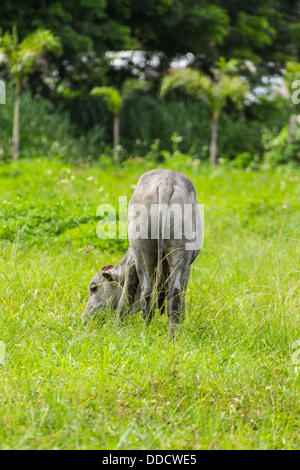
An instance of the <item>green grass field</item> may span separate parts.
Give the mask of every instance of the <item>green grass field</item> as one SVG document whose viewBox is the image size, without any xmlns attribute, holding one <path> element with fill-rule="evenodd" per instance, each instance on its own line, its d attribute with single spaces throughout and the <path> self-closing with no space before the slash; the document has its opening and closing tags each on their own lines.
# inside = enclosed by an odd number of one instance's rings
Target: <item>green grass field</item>
<svg viewBox="0 0 300 470">
<path fill-rule="evenodd" d="M 87 301 L 89 280 L 103 264 L 117 262 L 126 250 L 127 242 L 118 240 L 102 241 L 96 237 L 96 209 L 101 202 L 117 203 L 119 195 L 131 196 L 134 184 L 147 167 L 137 162 L 118 170 L 67 166 L 59 161 L 35 160 L 0 166 L 0 285 L 1 293 L 0 340 L 4 342 L 6 350 L 5 363 L 0 365 L 0 448 L 6 449 L 299 449 L 300 405 L 299 369 L 292 343 L 300 338 L 299 318 L 300 306 L 299 234 L 300 224 L 300 172 L 286 168 L 253 172 L 239 171 L 223 167 L 212 170 L 188 163 L 176 168 L 191 178 L 196 187 L 199 203 L 205 204 L 205 241 L 202 251 L 193 266 L 187 297 L 187 317 L 174 342 L 167 340 L 167 316 L 156 316 L 149 330 L 145 329 L 140 313 L 135 315 L 121 328 L 113 315 L 103 324 L 96 321 L 86 327 L 81 324 L 80 317 Z M 88 245 L 95 247 L 90 253 L 85 253 Z"/>
</svg>

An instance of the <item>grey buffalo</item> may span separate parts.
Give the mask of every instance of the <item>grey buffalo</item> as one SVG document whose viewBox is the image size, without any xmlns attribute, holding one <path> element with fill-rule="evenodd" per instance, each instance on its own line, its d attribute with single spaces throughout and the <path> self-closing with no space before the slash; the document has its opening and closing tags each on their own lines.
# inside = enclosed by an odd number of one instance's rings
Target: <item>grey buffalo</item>
<svg viewBox="0 0 300 470">
<path fill-rule="evenodd" d="M 118 310 L 118 314 L 121 321 L 129 314 L 141 310 L 144 319 L 148 325 L 153 317 L 155 306 L 163 312 L 165 301 L 167 299 L 167 312 L 169 319 L 169 334 L 173 336 L 177 323 L 185 316 L 185 300 L 191 265 L 198 255 L 202 244 L 203 236 L 203 227 L 193 183 L 183 174 L 169 170 L 158 169 L 147 172 L 140 177 L 128 207 L 128 235 L 130 246 L 121 261 L 115 266 L 109 264 L 105 266 L 92 278 L 89 288 L 89 300 L 82 318 L 86 320 L 100 313 L 105 314 L 109 310 Z"/>
</svg>

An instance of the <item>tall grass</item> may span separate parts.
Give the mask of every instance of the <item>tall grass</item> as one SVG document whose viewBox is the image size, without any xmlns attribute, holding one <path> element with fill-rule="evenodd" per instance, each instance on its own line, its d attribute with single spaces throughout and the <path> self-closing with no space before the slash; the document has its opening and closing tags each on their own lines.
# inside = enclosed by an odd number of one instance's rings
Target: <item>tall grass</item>
<svg viewBox="0 0 300 470">
<path fill-rule="evenodd" d="M 78 101 L 63 107 L 55 104 L 39 95 L 32 96 L 28 90 L 21 95 L 21 157 L 29 158 L 43 155 L 52 158 L 61 158 L 69 162 L 88 162 L 106 160 L 103 154 L 108 152 L 112 142 L 112 117 L 99 100 Z M 182 152 L 204 160 L 208 159 L 208 148 L 210 140 L 210 119 L 206 103 L 195 102 L 188 98 L 174 96 L 165 101 L 155 95 L 139 93 L 127 100 L 121 114 L 121 143 L 124 149 L 123 158 L 147 155 L 155 141 L 159 141 L 159 150 L 170 151 L 173 145 L 170 136 L 175 133 L 183 138 L 179 147 Z M 251 155 L 261 154 L 263 149 L 263 135 L 267 132 L 272 134 L 278 132 L 288 121 L 287 108 L 279 108 L 274 105 L 251 106 L 243 111 L 233 112 L 230 108 L 220 121 L 219 132 L 219 158 L 233 159 L 243 152 L 247 152 Z M 9 91 L 6 105 L 1 107 L 0 122 L 0 159 L 9 160 L 11 152 L 11 126 L 13 114 L 13 94 Z"/>
<path fill-rule="evenodd" d="M 200 102 L 195 102 L 190 98 L 174 95 L 165 100 L 149 95 L 137 95 L 128 101 L 122 112 L 121 142 L 125 149 L 143 152 L 137 145 L 136 141 L 144 143 L 144 154 L 148 151 L 152 142 L 158 138 L 161 142 L 161 149 L 170 150 L 172 145 L 170 137 L 175 132 L 184 138 L 180 148 L 184 153 L 188 153 L 204 160 L 208 158 L 208 148 L 210 141 L 210 132 L 211 121 L 207 105 Z M 252 154 L 261 154 L 263 149 L 262 142 L 262 136 L 266 131 L 276 133 L 285 125 L 288 119 L 288 110 L 283 107 L 277 107 L 276 104 L 263 103 L 260 105 L 246 106 L 244 110 L 234 111 L 229 107 L 221 119 L 218 131 L 219 149 L 219 157 L 233 159 L 244 151 Z"/>
<path fill-rule="evenodd" d="M 77 161 L 88 162 L 99 159 L 100 153 L 99 143 L 105 138 L 106 132 L 105 128 L 101 126 L 90 130 L 83 135 L 76 135 L 76 126 L 71 123 L 69 113 L 60 107 L 56 108 L 52 102 L 38 95 L 32 96 L 29 91 L 25 91 L 21 95 L 20 134 L 20 143 L 21 147 L 20 156 L 24 158 L 30 158 L 39 156 L 41 154 L 50 158 L 60 158 L 66 161 Z M 0 122 L 0 159 L 5 161 L 9 159 L 11 155 L 11 140 L 13 116 L 13 93 L 9 90 L 7 98 L 7 104 L 1 107 Z"/>
<path fill-rule="evenodd" d="M 131 195 L 138 178 L 145 170 L 144 166 L 125 167 L 117 172 L 96 168 L 80 169 L 55 161 L 40 160 L 0 166 L 1 257 L 0 262 L 0 338 L 6 345 L 6 361 L 0 368 L 0 445 L 2 449 L 271 449 L 299 448 L 299 366 L 292 361 L 293 341 L 300 339 L 299 322 L 299 172 L 284 169 L 248 173 L 220 168 L 212 172 L 200 167 L 186 166 L 184 171 L 195 183 L 199 203 L 205 203 L 205 240 L 203 249 L 193 266 L 187 294 L 187 317 L 173 343 L 167 337 L 168 322 L 166 316 L 156 315 L 148 331 L 140 314 L 134 314 L 121 328 L 114 314 L 108 316 L 105 322 L 95 321 L 84 327 L 79 320 L 88 298 L 87 289 L 90 278 L 106 263 L 116 264 L 126 249 L 127 241 L 104 243 L 95 237 L 97 220 L 95 214 L 98 204 L 104 201 L 117 202 L 118 195 Z M 88 243 L 95 248 L 86 254 Z"/>
</svg>

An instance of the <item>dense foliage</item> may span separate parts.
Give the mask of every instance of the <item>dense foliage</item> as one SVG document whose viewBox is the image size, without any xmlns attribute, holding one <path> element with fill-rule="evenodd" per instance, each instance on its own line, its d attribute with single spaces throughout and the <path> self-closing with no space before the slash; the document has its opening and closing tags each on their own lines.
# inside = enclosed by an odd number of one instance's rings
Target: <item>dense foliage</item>
<svg viewBox="0 0 300 470">
<path fill-rule="evenodd" d="M 50 29 L 61 38 L 64 46 L 64 55 L 58 63 L 62 65 L 65 59 L 74 64 L 83 53 L 94 52 L 101 57 L 107 50 L 138 49 L 150 51 L 162 51 L 168 58 L 189 52 L 202 56 L 205 61 L 211 65 L 221 56 L 250 58 L 257 61 L 281 61 L 291 57 L 295 59 L 299 58 L 300 18 L 299 2 L 295 0 L 287 2 L 283 0 L 257 0 L 249 2 L 226 0 L 150 0 L 143 2 L 136 0 L 117 0 L 110 2 L 106 0 L 57 2 L 52 0 L 46 3 L 30 0 L 26 2 L 26 8 L 20 0 L 5 2 L 1 9 L 0 27 L 4 30 L 10 29 L 13 23 L 17 25 L 21 38 L 37 27 Z"/>
<path fill-rule="evenodd" d="M 92 133 L 92 144 L 87 140 L 87 153 L 97 160 L 107 145 L 113 143 L 113 117 L 100 97 L 96 99 L 89 94 L 94 87 L 113 87 L 121 92 L 124 81 L 131 77 L 145 78 L 154 84 L 150 91 L 136 90 L 134 97 L 128 97 L 120 115 L 120 137 L 114 139 L 120 146 L 120 159 L 135 155 L 142 156 L 150 151 L 152 145 L 159 139 L 161 150 L 170 150 L 172 145 L 170 137 L 175 132 L 183 137 L 182 151 L 194 154 L 201 159 L 208 157 L 209 141 L 206 136 L 210 133 L 210 122 L 205 109 L 198 109 L 196 114 L 194 103 L 175 92 L 163 101 L 158 95 L 159 84 L 172 61 L 185 57 L 190 65 L 211 76 L 214 65 L 222 56 L 226 61 L 234 58 L 238 60 L 240 74 L 248 81 L 255 98 L 244 103 L 245 107 L 237 112 L 232 104 L 228 102 L 219 130 L 219 158 L 234 158 L 244 152 L 262 157 L 265 133 L 275 135 L 287 124 L 290 111 L 277 100 L 266 100 L 255 92 L 263 86 L 265 92 L 271 76 L 279 79 L 287 62 L 298 63 L 300 51 L 300 8 L 298 0 L 286 2 L 282 0 L 257 0 L 250 2 L 223 0 L 151 0 L 144 2 L 134 0 L 62 2 L 52 1 L 46 3 L 29 0 L 25 5 L 18 0 L 5 2 L 1 9 L 0 26 L 2 33 L 9 32 L 16 28 L 20 41 L 29 36 L 39 28 L 49 30 L 61 41 L 62 51 L 59 56 L 50 51 L 30 74 L 26 82 L 33 95 L 37 93 L 48 99 L 61 110 L 67 111 L 72 121 L 70 138 L 84 138 Z M 121 65 L 115 65 L 113 51 L 127 51 L 126 59 L 120 59 Z M 6 66 L 2 63 L 0 67 L 0 76 L 8 78 Z M 139 51 L 143 53 L 138 58 L 128 51 Z M 2 149 L 8 144 L 1 142 Z M 179 112 L 174 111 L 178 105 Z"/>
</svg>

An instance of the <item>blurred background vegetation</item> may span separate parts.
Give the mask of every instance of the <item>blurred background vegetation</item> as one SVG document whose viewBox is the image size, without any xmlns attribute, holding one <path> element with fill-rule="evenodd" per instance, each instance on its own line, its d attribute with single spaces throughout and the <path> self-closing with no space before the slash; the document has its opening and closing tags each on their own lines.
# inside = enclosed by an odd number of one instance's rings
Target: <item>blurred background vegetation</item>
<svg viewBox="0 0 300 470">
<path fill-rule="evenodd" d="M 72 162 L 108 164 L 115 156 L 115 163 L 137 157 L 160 162 L 172 156 L 208 160 L 210 154 L 213 113 L 212 100 L 223 99 L 217 126 L 217 161 L 254 169 L 261 164 L 273 166 L 284 163 L 296 165 L 300 162 L 300 132 L 297 116 L 299 105 L 292 103 L 293 84 L 300 78 L 300 4 L 298 0 L 254 0 L 250 2 L 226 0 L 149 0 L 142 2 L 135 0 L 85 0 L 64 2 L 28 0 L 25 4 L 19 0 L 7 1 L 1 6 L 0 77 L 7 85 L 6 105 L 0 106 L 0 160 L 9 161 L 14 152 L 12 130 L 19 83 L 20 87 L 20 157 L 59 157 Z M 178 82 L 165 93 L 161 93 L 161 85 L 172 70 L 185 71 L 188 67 L 210 80 L 215 93 L 202 86 L 202 94 Z M 242 100 L 238 100 L 234 91 L 216 86 L 223 69 L 230 63 L 235 63 L 234 73 L 246 86 Z M 42 48 L 41 33 L 44 41 Z"/>
</svg>

